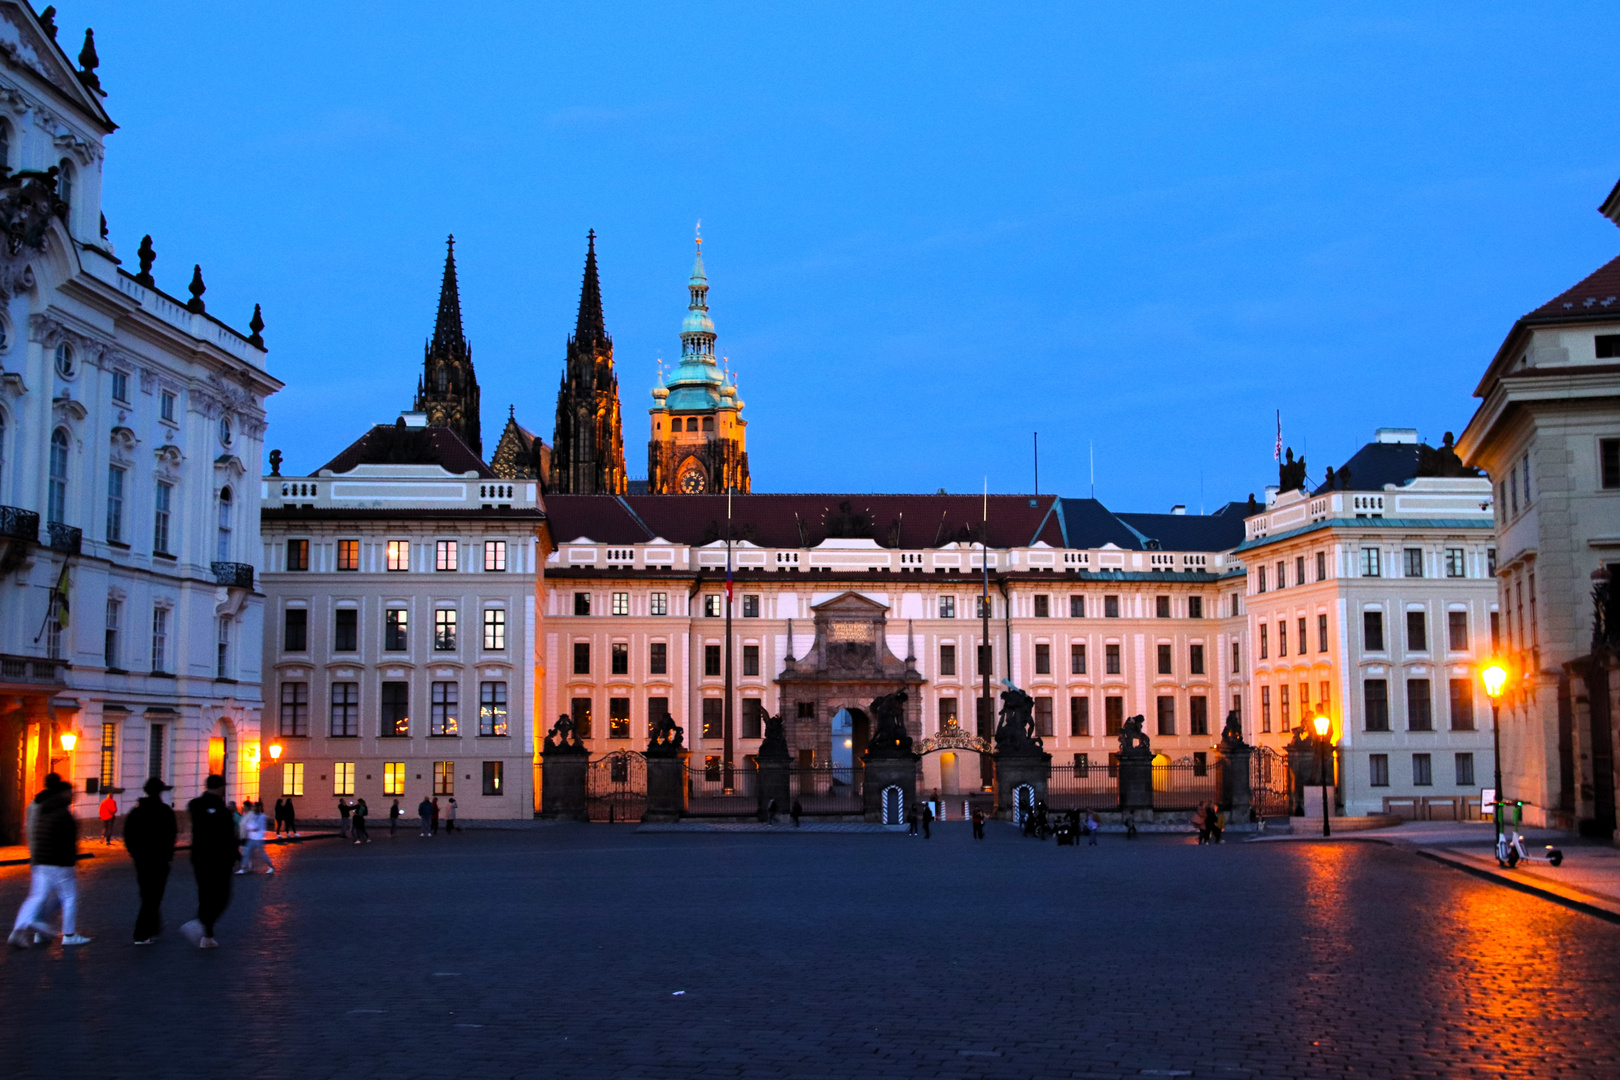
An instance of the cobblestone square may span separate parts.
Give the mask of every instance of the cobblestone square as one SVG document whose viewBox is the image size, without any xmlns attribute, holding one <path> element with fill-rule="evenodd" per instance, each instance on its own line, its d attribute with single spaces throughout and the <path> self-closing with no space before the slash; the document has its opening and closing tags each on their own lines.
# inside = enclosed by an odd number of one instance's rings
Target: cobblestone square
<svg viewBox="0 0 1620 1080">
<path fill-rule="evenodd" d="M 1164 836 L 1069 849 L 1023 839 L 999 825 L 979 844 L 954 822 L 926 841 L 895 834 L 647 834 L 630 827 L 566 826 L 421 838 L 406 830 L 363 847 L 326 839 L 272 852 L 283 873 L 237 879 L 216 952 L 198 952 L 171 931 L 152 949 L 128 944 L 135 907 L 133 870 L 118 848 L 80 865 L 81 929 L 97 940 L 67 953 L 59 945 L 0 955 L 0 1073 L 8 1077 L 728 1077 L 1520 1076 L 1611 1078 L 1620 1074 L 1620 927 L 1377 843 L 1272 843 L 1202 847 Z M 182 852 L 165 909 L 170 928 L 189 917 L 194 891 Z M 27 868 L 0 869 L 0 903 L 9 919 L 27 887 Z"/>
</svg>

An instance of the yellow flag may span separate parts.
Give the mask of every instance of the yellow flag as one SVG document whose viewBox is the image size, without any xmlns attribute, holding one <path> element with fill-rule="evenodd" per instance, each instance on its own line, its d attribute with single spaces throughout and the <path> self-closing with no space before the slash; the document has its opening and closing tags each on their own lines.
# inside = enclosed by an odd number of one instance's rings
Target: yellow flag
<svg viewBox="0 0 1620 1080">
<path fill-rule="evenodd" d="M 53 598 L 56 622 L 59 628 L 65 629 L 69 626 L 70 612 L 70 598 L 71 582 L 68 565 L 65 563 L 53 592 Z"/>
</svg>

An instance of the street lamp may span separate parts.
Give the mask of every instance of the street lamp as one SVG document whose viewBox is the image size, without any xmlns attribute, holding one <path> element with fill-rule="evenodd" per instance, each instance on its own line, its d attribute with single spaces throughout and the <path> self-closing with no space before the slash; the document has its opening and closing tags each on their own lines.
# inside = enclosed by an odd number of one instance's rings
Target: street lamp
<svg viewBox="0 0 1620 1080">
<path fill-rule="evenodd" d="M 273 743 L 269 745 L 268 750 L 272 762 L 278 761 L 283 751 L 283 747 L 278 743 Z"/>
<path fill-rule="evenodd" d="M 1503 797 L 1500 740 L 1499 700 L 1505 688 L 1509 672 L 1500 661 L 1492 660 L 1481 671 L 1481 677 L 1487 694 L 1490 698 L 1493 718 L 1493 759 L 1495 794 L 1493 812 L 1499 861 L 1502 854 L 1503 819 L 1502 815 Z"/>
<path fill-rule="evenodd" d="M 62 749 L 66 752 L 71 753 L 75 748 L 78 738 L 77 734 L 71 730 L 66 730 L 61 733 L 60 738 Z"/>
<path fill-rule="evenodd" d="M 1323 837 L 1331 837 L 1328 794 L 1328 784 L 1329 780 L 1325 758 L 1330 721 L 1325 715 L 1319 715 L 1314 718 L 1313 724 L 1318 738 L 1317 756 L 1319 776 L 1322 787 Z"/>
</svg>

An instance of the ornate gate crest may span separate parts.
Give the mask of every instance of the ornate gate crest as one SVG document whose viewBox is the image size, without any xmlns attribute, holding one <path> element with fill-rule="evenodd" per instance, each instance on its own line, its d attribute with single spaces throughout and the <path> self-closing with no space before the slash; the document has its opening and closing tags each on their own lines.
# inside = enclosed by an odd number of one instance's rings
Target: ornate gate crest
<svg viewBox="0 0 1620 1080">
<path fill-rule="evenodd" d="M 962 729 L 954 720 L 942 726 L 936 735 L 920 741 L 915 745 L 915 752 L 922 756 L 937 751 L 969 751 L 988 754 L 994 751 L 988 740 L 975 736 Z"/>
</svg>

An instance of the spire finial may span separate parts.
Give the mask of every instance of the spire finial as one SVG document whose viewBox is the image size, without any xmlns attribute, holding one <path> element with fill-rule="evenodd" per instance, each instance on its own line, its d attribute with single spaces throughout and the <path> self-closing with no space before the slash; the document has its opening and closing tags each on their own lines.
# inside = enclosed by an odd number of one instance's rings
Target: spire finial
<svg viewBox="0 0 1620 1080">
<path fill-rule="evenodd" d="M 701 219 L 698 219 L 696 223 L 695 234 L 695 241 L 698 248 L 700 251 L 702 242 L 701 229 Z"/>
<path fill-rule="evenodd" d="M 465 348 L 465 344 L 459 302 L 459 287 L 454 255 L 454 237 L 451 233 L 447 238 L 447 251 L 441 287 L 441 292 L 432 343 L 432 350 Z"/>
<path fill-rule="evenodd" d="M 255 304 L 254 312 L 249 324 L 251 333 L 248 339 L 248 343 L 263 350 L 264 342 L 262 332 L 265 327 L 260 304 Z"/>
<path fill-rule="evenodd" d="M 151 234 L 146 234 L 142 239 L 137 254 L 139 262 L 139 272 L 136 276 L 136 281 L 142 285 L 151 288 L 155 288 L 155 281 L 151 273 L 151 268 L 157 257 L 152 242 Z"/>
<path fill-rule="evenodd" d="M 102 92 L 99 78 L 95 73 L 95 69 L 100 65 L 94 42 L 93 29 L 86 28 L 84 43 L 78 58 L 81 68 L 78 74 L 80 81 L 93 91 Z"/>
<path fill-rule="evenodd" d="M 603 343 L 607 341 L 594 243 L 596 234 L 593 229 L 588 232 L 588 247 L 575 336 L 576 342 L 582 345 L 589 343 Z"/>
<path fill-rule="evenodd" d="M 194 264 L 194 275 L 190 283 L 189 288 L 191 299 L 186 306 L 188 310 L 194 313 L 204 313 L 206 309 L 202 296 L 206 289 L 200 269 L 200 264 Z"/>
</svg>

